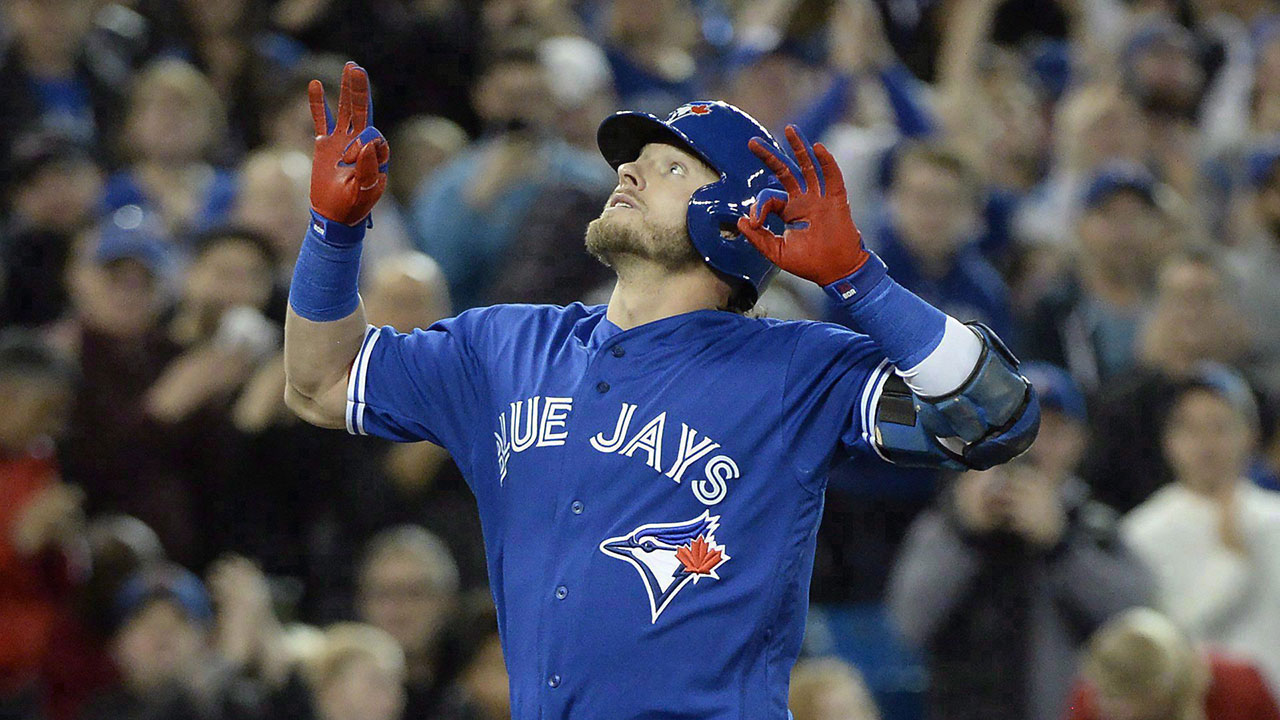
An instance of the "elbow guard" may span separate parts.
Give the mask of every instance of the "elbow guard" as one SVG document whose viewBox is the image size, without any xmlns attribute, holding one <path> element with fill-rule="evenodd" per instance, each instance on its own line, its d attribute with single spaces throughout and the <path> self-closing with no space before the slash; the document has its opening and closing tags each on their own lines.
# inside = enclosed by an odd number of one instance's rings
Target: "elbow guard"
<svg viewBox="0 0 1280 720">
<path fill-rule="evenodd" d="M 897 464 L 942 467 L 959 470 L 984 470 L 1012 459 L 1030 447 L 1039 429 L 1039 407 L 1034 388 L 1017 371 L 1018 361 L 993 331 L 979 323 L 969 323 L 983 341 L 983 352 L 973 372 L 961 387 L 944 396 L 927 398 L 915 395 L 897 375 L 886 384 L 877 405 L 875 435 L 878 452 L 886 459 Z"/>
</svg>

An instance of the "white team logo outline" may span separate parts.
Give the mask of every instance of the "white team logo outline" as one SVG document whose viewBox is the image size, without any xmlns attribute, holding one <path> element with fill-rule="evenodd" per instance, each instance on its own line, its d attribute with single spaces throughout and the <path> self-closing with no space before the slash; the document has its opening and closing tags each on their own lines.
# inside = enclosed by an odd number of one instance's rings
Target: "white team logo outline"
<svg viewBox="0 0 1280 720">
<path fill-rule="evenodd" d="M 717 569 L 730 559 L 723 545 L 716 544 L 714 534 L 719 526 L 720 515 L 711 516 L 709 510 L 705 510 L 693 520 L 670 523 L 651 523 L 640 526 L 627 534 L 606 539 L 599 544 L 600 551 L 610 557 L 626 561 L 636 569 L 644 583 L 651 611 L 651 623 L 655 624 L 658 618 L 679 591 L 691 582 L 695 583 L 704 576 L 719 580 Z M 692 553 L 692 545 L 700 540 L 705 546 L 704 550 L 707 554 L 718 553 L 720 558 L 710 567 L 702 571 L 690 571 L 678 556 L 681 549 Z"/>
</svg>

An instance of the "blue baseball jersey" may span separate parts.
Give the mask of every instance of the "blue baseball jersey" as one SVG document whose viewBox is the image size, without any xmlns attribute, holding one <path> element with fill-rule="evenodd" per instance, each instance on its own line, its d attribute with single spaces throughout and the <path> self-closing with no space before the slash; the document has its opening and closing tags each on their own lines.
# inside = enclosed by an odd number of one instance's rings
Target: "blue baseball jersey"
<svg viewBox="0 0 1280 720">
<path fill-rule="evenodd" d="M 624 330 L 605 319 L 605 307 L 506 305 L 475 309 L 409 334 L 370 327 L 349 376 L 347 430 L 402 441 L 428 440 L 449 449 L 477 499 L 515 718 L 785 719 L 790 669 L 800 649 L 827 469 L 847 454 L 871 457 L 871 413 L 891 367 L 869 338 L 833 324 L 757 319 L 717 310 L 695 311 Z"/>
</svg>

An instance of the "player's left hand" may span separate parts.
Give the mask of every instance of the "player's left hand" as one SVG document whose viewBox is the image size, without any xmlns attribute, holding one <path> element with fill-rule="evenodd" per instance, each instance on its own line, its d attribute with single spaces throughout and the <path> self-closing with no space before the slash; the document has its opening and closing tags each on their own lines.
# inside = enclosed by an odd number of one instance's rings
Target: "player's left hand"
<svg viewBox="0 0 1280 720">
<path fill-rule="evenodd" d="M 738 228 L 759 251 L 783 270 L 825 286 L 847 277 L 862 267 L 869 255 L 862 242 L 860 233 L 852 220 L 842 175 L 833 157 L 823 144 L 809 145 L 794 125 L 788 125 L 785 134 L 797 158 L 798 170 L 794 169 L 789 159 L 781 157 L 758 138 L 750 140 L 749 148 L 778 178 L 786 192 L 770 189 L 762 190 L 748 215 L 739 219 Z M 769 213 L 778 214 L 787 225 L 781 237 L 763 225 Z"/>
</svg>

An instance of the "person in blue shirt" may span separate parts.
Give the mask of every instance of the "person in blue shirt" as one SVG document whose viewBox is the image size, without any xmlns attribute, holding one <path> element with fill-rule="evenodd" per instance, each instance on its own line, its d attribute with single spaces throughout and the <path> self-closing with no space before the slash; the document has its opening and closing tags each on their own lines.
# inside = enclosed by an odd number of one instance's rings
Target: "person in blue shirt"
<svg viewBox="0 0 1280 720">
<path fill-rule="evenodd" d="M 344 71 L 337 118 L 328 113 L 318 81 L 310 88 L 316 130 L 311 221 L 295 270 L 286 329 L 286 402 L 310 423 L 402 441 L 428 440 L 449 449 L 477 500 L 515 718 L 787 718 L 788 673 L 801 647 L 816 534 L 828 470 L 838 460 L 987 468 L 1019 455 L 1033 442 L 1040 420 L 1036 395 L 997 336 L 983 325 L 965 326 L 896 285 L 877 256 L 865 249 L 850 216 L 841 173 L 827 150 L 787 128 L 794 164 L 765 129 L 739 109 L 719 101 L 694 101 L 661 118 L 638 112 L 618 112 L 601 123 L 597 144 L 617 173 L 617 188 L 586 232 L 586 248 L 619 276 L 610 302 L 600 306 L 502 305 L 472 309 L 409 334 L 367 326 L 356 287 L 363 229 L 384 187 L 389 147 L 371 123 L 367 74 L 352 62 Z M 846 308 L 862 333 L 826 323 L 761 319 L 746 314 L 779 267 L 821 285 Z"/>
<path fill-rule="evenodd" d="M 895 162 L 888 209 L 868 234 L 870 244 L 893 270 L 895 280 L 926 301 L 962 321 L 981 321 L 996 331 L 1006 342 L 1016 346 L 1009 289 L 995 267 L 982 255 L 978 242 L 980 192 L 969 168 L 958 155 L 934 144 L 905 145 Z M 831 319 L 847 325 L 846 314 L 834 306 Z"/>
</svg>

